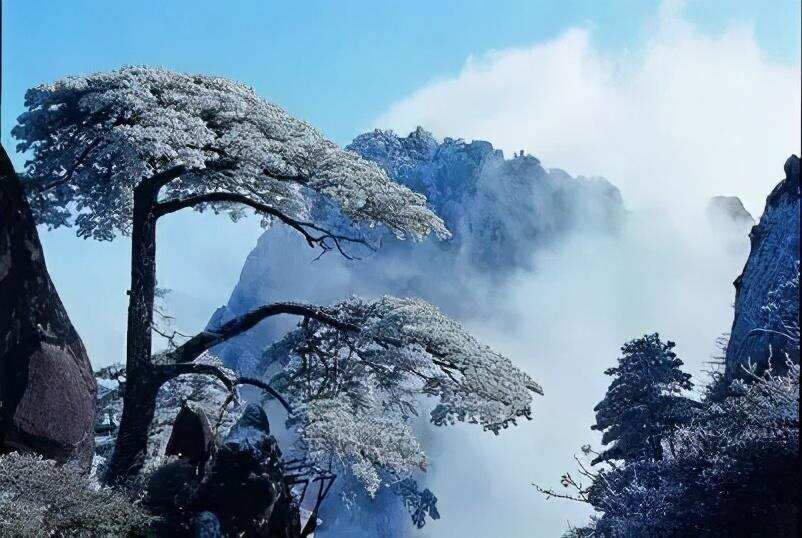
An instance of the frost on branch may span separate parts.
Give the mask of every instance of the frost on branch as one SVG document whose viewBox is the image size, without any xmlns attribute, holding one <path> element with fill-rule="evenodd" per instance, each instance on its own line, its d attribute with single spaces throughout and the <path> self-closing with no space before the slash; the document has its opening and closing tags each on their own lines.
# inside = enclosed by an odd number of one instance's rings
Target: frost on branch
<svg viewBox="0 0 802 538">
<path fill-rule="evenodd" d="M 291 401 L 298 412 L 291 420 L 298 430 L 301 448 L 321 466 L 332 460 L 354 473 L 371 493 L 375 493 L 382 480 L 382 473 L 390 472 L 394 479 L 403 479 L 425 466 L 425 457 L 408 424 L 416 414 L 422 395 L 437 398 L 430 420 L 437 425 L 452 424 L 458 421 L 473 423 L 496 433 L 523 417 L 530 418 L 532 393 L 543 394 L 539 385 L 506 358 L 480 343 L 455 322 L 424 301 L 386 297 L 374 302 L 353 297 L 326 308 L 327 313 L 360 329 L 354 332 L 344 332 L 309 319 L 267 351 L 271 358 L 286 361 L 286 369 L 272 381 Z"/>
<path fill-rule="evenodd" d="M 799 327 L 799 260 L 795 265 L 796 271 L 792 277 L 768 293 L 766 304 L 761 308 L 762 318 L 762 327 L 753 330 L 750 334 L 765 333 L 780 337 L 776 344 L 777 350 L 772 349 L 769 355 L 769 366 L 782 368 L 784 362 L 789 361 L 799 363 L 800 334 Z M 777 364 L 771 364 L 773 358 Z"/>
<path fill-rule="evenodd" d="M 355 409 L 347 398 L 341 396 L 328 399 L 313 400 L 301 407 L 305 420 L 298 428 L 299 435 L 305 445 L 308 458 L 319 464 L 329 461 L 331 457 L 337 458 L 339 464 L 350 471 L 364 486 L 370 496 L 375 495 L 381 484 L 380 472 L 387 471 L 396 476 L 405 477 L 418 470 L 425 470 L 426 458 L 418 441 L 404 420 L 382 408 L 380 401 L 372 400 L 369 405 Z"/>
<path fill-rule="evenodd" d="M 167 70 L 143 67 L 127 67 L 113 71 L 63 79 L 31 89 L 26 93 L 26 110 L 11 133 L 19 140 L 18 151 L 32 151 L 27 171 L 32 202 L 40 220 L 54 227 L 71 224 L 73 217 L 80 235 L 110 240 L 118 232 L 129 233 L 134 187 L 142 180 L 182 165 L 187 170 L 164 188 L 164 199 L 175 200 L 213 192 L 235 193 L 271 207 L 291 217 L 303 220 L 317 195 L 334 201 L 352 221 L 366 225 L 383 224 L 399 237 L 421 238 L 431 232 L 446 238 L 449 234 L 440 219 L 426 208 L 425 197 L 391 181 L 377 165 L 335 145 L 309 124 L 291 116 L 279 107 L 262 99 L 248 86 L 219 77 L 175 73 Z M 214 211 L 227 211 L 233 219 L 241 217 L 242 206 L 220 201 L 213 203 Z"/>
</svg>

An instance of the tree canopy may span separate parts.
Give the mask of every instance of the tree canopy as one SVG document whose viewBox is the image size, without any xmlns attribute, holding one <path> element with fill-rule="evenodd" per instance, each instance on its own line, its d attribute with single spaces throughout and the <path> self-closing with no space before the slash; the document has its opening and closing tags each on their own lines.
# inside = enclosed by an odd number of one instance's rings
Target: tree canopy
<svg viewBox="0 0 802 538">
<path fill-rule="evenodd" d="M 353 297 L 325 308 L 327 313 L 341 322 L 339 327 L 309 318 L 266 351 L 287 365 L 271 384 L 285 394 L 294 412 L 289 421 L 298 429 L 301 448 L 312 461 L 324 466 L 333 459 L 354 473 L 372 495 L 382 482 L 381 473 L 390 472 L 395 480 L 407 478 L 416 470 L 426 469 L 426 458 L 409 424 L 421 403 L 421 395 L 437 399 L 429 418 L 434 425 L 452 424 L 459 421 L 473 423 L 496 433 L 523 417 L 530 418 L 533 393 L 542 394 L 540 386 L 504 356 L 481 344 L 458 324 L 424 301 L 386 296 L 375 301 Z M 358 327 L 355 331 L 343 330 L 349 326 Z"/>
<path fill-rule="evenodd" d="M 605 374 L 613 377 L 604 399 L 595 407 L 596 422 L 591 429 L 604 431 L 601 443 L 613 445 L 598 456 L 594 462 L 616 459 L 630 460 L 639 459 L 646 456 L 659 460 L 662 456 L 661 439 L 686 418 L 690 401 L 680 396 L 681 392 L 692 388 L 691 376 L 680 369 L 683 363 L 673 351 L 674 341 L 661 342 L 658 334 L 654 333 L 626 343 L 621 349 L 623 354 L 618 360 L 618 366 L 606 370 Z"/>
<path fill-rule="evenodd" d="M 109 240 L 119 233 L 130 234 L 134 187 L 142 180 L 160 174 L 170 178 L 163 189 L 163 199 L 187 207 L 227 212 L 234 219 L 241 217 L 246 200 L 267 206 L 286 217 L 305 220 L 316 195 L 334 202 L 353 222 L 369 225 L 382 224 L 399 237 L 419 238 L 432 232 L 443 238 L 449 235 L 440 218 L 426 208 L 426 198 L 390 180 L 377 165 L 337 146 L 311 126 L 258 96 L 251 87 L 219 77 L 183 74 L 157 68 L 128 67 L 108 72 L 66 78 L 28 90 L 25 98 L 26 112 L 21 115 L 11 134 L 20 141 L 17 150 L 32 153 L 26 169 L 31 200 L 40 221 L 54 227 L 76 224 L 80 236 Z M 278 216 L 261 212 L 266 224 Z"/>
</svg>

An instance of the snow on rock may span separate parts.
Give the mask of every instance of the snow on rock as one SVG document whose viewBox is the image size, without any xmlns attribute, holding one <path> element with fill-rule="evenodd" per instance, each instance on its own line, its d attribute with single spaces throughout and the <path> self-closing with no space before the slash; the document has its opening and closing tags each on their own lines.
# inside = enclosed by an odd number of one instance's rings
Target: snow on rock
<svg viewBox="0 0 802 538">
<path fill-rule="evenodd" d="M 763 329 L 777 329 L 768 326 L 771 322 L 769 304 L 778 293 L 790 288 L 795 279 L 798 294 L 800 223 L 800 159 L 793 154 L 785 163 L 785 179 L 780 182 L 768 197 L 763 215 L 750 234 L 751 252 L 742 273 L 734 282 L 736 290 L 735 315 L 725 358 L 725 376 L 728 381 L 738 376 L 749 362 L 764 369 L 771 355 L 776 362 L 775 366 L 783 364 L 785 360 L 782 352 L 789 351 L 793 344 L 783 335 L 764 332 Z M 791 298 L 795 306 L 798 316 L 798 300 Z M 795 360 L 799 361 L 797 348 Z"/>
</svg>

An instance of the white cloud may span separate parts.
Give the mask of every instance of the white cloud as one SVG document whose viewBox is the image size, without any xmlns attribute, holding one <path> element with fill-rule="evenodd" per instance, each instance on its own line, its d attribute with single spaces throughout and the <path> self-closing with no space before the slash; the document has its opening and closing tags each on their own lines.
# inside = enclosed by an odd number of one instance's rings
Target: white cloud
<svg viewBox="0 0 802 538">
<path fill-rule="evenodd" d="M 621 188 L 626 205 L 635 210 L 618 238 L 585 233 L 567 239 L 553 250 L 536 254 L 537 273 L 523 273 L 506 289 L 492 315 L 505 308 L 517 314 L 517 324 L 498 326 L 477 320 L 469 328 L 512 358 L 541 382 L 547 395 L 536 400 L 534 420 L 491 440 L 468 430 L 431 433 L 432 473 L 428 484 L 439 496 L 443 519 L 425 527 L 422 536 L 495 535 L 513 536 L 556 535 L 566 528 L 566 520 L 579 525 L 589 517 L 588 506 L 544 501 L 530 484 L 557 485 L 561 473 L 575 469 L 571 456 L 583 443 L 600 441 L 590 430 L 594 405 L 602 398 L 609 379 L 601 373 L 614 362 L 620 345 L 645 333 L 659 331 L 663 338 L 673 339 L 695 382 L 701 384 L 717 339 L 732 323 L 733 280 L 742 269 L 748 243 L 745 236 L 739 252 L 727 252 L 720 237 L 705 224 L 703 207 L 714 194 L 738 195 L 758 218 L 768 193 L 782 176 L 786 156 L 799 151 L 800 73 L 797 66 L 774 65 L 764 57 L 750 28 L 736 25 L 717 35 L 704 35 L 680 17 L 676 5 L 665 4 L 654 24 L 643 30 L 648 40 L 637 49 L 611 54 L 598 50 L 588 29 L 571 29 L 553 41 L 469 58 L 457 77 L 433 82 L 397 103 L 375 121 L 375 126 L 405 133 L 420 124 L 437 135 L 489 140 L 509 153 L 522 148 L 541 159 L 545 167 L 561 167 L 573 174 L 603 175 Z"/>
<path fill-rule="evenodd" d="M 658 203 L 703 205 L 713 194 L 741 195 L 750 211 L 760 214 L 767 192 L 782 176 L 782 165 L 789 154 L 800 151 L 800 72 L 797 66 L 775 65 L 764 57 L 749 26 L 732 26 L 719 35 L 705 35 L 684 20 L 669 5 L 646 31 L 647 41 L 638 49 L 608 55 L 595 48 L 590 29 L 571 29 L 553 41 L 468 58 L 458 77 L 431 83 L 391 107 L 374 122 L 376 126 L 404 133 L 420 124 L 438 135 L 489 140 L 508 152 L 524 149 L 541 159 L 546 167 L 560 167 L 576 174 L 603 175 L 619 186 L 630 206 Z"/>
</svg>

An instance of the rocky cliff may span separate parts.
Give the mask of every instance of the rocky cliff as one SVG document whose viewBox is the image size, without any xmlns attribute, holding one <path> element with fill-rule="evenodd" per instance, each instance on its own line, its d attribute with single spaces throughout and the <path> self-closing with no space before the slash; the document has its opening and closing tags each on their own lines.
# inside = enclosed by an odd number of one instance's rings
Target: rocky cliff
<svg viewBox="0 0 802 538">
<path fill-rule="evenodd" d="M 96 385 L 85 348 L 73 326 L 49 276 L 31 211 L 24 198 L 22 188 L 6 152 L 0 147 L 0 450 L 31 450 L 61 462 L 74 462 L 86 469 L 91 464 L 93 453 L 93 433 Z"/>
<path fill-rule="evenodd" d="M 736 290 L 735 315 L 725 359 L 725 377 L 727 382 L 743 373 L 742 367 L 749 362 L 764 370 L 771 356 L 772 366 L 782 367 L 787 353 L 798 362 L 798 339 L 795 344 L 784 325 L 799 319 L 798 286 L 800 226 L 800 159 L 792 155 L 785 163 L 785 177 L 768 196 L 764 212 L 759 222 L 750 232 L 751 250 L 742 274 L 734 282 Z M 778 301 L 789 301 L 791 319 L 774 319 L 773 312 L 780 310 L 771 306 Z M 788 308 L 783 308 L 784 316 L 788 317 Z"/>
<path fill-rule="evenodd" d="M 475 314 L 477 305 L 497 291 L 497 286 L 517 271 L 533 269 L 533 253 L 554 244 L 572 231 L 583 229 L 614 233 L 625 214 L 619 190 L 602 178 L 572 177 L 560 169 L 545 169 L 536 157 L 520 154 L 508 159 L 488 142 L 446 138 L 442 143 L 420 128 L 405 138 L 381 129 L 358 136 L 348 148 L 383 166 L 391 178 L 425 195 L 431 208 L 444 219 L 454 238 L 447 241 L 427 240 L 420 244 L 400 241 L 378 230 L 368 230 L 372 240 L 382 243 L 378 253 L 362 252 L 360 261 L 349 261 L 330 253 L 313 263 L 318 253 L 310 250 L 293 232 L 279 228 L 265 232 L 247 259 L 239 281 L 227 305 L 216 312 L 210 324 L 215 325 L 271 300 L 288 299 L 328 302 L 351 293 L 413 295 L 429 300 L 450 314 L 465 319 Z M 229 365 L 247 371 L 259 363 L 262 348 L 287 327 L 273 321 L 260 327 L 217 351 Z M 334 210 L 322 207 L 317 217 L 336 227 L 349 228 Z"/>
</svg>

